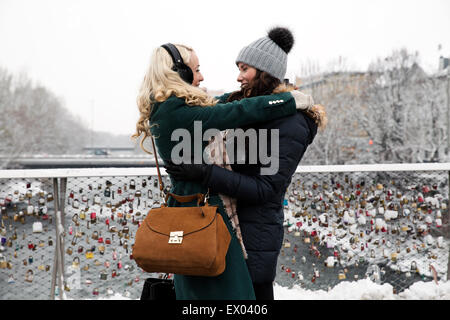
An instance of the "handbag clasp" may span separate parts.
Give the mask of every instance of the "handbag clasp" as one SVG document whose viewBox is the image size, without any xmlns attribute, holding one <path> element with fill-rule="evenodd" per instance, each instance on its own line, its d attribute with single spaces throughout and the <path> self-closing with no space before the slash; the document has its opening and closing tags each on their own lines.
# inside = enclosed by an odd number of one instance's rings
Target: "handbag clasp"
<svg viewBox="0 0 450 320">
<path fill-rule="evenodd" d="M 168 243 L 171 244 L 181 244 L 183 239 L 183 231 L 172 231 L 174 232 L 170 232 L 170 235 Z"/>
</svg>

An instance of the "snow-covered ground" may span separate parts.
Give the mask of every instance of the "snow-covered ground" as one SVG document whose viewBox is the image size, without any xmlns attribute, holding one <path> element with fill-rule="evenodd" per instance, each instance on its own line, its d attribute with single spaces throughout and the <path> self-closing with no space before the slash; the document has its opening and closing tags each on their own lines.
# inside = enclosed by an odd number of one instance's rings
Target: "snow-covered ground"
<svg viewBox="0 0 450 320">
<path fill-rule="evenodd" d="M 415 283 L 409 288 L 398 294 L 393 294 L 393 287 L 387 283 L 380 285 L 373 282 L 368 279 L 357 280 L 359 281 L 347 282 L 341 282 L 329 291 L 318 290 L 316 291 L 302 289 L 298 285 L 291 288 L 283 287 L 277 284 L 274 287 L 274 292 L 275 300 L 450 300 L 450 281 L 444 282 L 424 282 L 420 281 Z M 98 298 L 98 300 L 130 300 L 119 293 L 106 297 Z"/>
<path fill-rule="evenodd" d="M 295 285 L 292 289 L 275 284 L 274 290 L 275 300 L 450 300 L 450 281 L 444 282 L 419 282 L 414 283 L 411 287 L 398 294 L 393 294 L 393 287 L 387 283 L 380 285 L 373 282 L 367 279 L 350 282 L 341 282 L 329 291 L 318 290 L 318 291 L 305 290 Z"/>
</svg>

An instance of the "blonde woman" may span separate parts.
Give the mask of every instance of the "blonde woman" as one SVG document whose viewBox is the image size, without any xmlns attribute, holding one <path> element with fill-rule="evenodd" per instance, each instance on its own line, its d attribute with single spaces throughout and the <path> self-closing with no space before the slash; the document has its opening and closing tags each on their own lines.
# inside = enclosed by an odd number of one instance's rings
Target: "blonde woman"
<svg viewBox="0 0 450 320">
<path fill-rule="evenodd" d="M 206 130 L 213 128 L 220 130 L 245 126 L 254 123 L 275 119 L 296 113 L 296 110 L 310 108 L 308 97 L 297 91 L 257 97 L 226 103 L 220 103 L 197 86 L 204 79 L 199 69 L 199 60 L 194 50 L 188 46 L 167 44 L 154 50 L 137 99 L 140 115 L 133 138 L 142 136 L 141 147 L 145 150 L 143 143 L 147 137 L 154 136 L 159 155 L 165 162 L 177 160 L 172 158 L 172 150 L 180 141 L 172 141 L 172 133 L 179 128 L 187 130 L 192 148 L 196 149 L 200 145 L 202 152 L 207 145 L 207 141 L 196 141 L 195 125 L 201 124 L 201 137 Z M 241 299 L 250 300 L 255 299 L 252 283 L 240 245 L 218 194 L 210 194 L 209 204 L 218 206 L 218 211 L 222 216 L 232 236 L 226 259 L 226 270 L 217 277 L 206 277 L 175 275 L 174 282 L 177 299 L 225 299 L 230 300 Z M 200 182 L 178 181 L 171 178 L 173 194 L 188 195 L 198 193 L 206 194 L 207 190 Z M 178 203 L 169 197 L 168 206 L 183 206 L 196 205 Z"/>
</svg>

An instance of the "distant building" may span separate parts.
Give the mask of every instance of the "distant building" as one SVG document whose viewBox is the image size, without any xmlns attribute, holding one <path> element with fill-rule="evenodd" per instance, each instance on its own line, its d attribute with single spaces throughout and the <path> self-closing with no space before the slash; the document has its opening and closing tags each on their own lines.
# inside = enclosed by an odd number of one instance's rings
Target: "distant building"
<svg viewBox="0 0 450 320">
<path fill-rule="evenodd" d="M 299 90 L 314 96 L 324 96 L 344 91 L 351 94 L 357 94 L 363 79 L 367 74 L 363 72 L 332 72 L 325 74 L 304 78 L 296 77 L 295 81 L 295 85 L 299 87 Z"/>
</svg>

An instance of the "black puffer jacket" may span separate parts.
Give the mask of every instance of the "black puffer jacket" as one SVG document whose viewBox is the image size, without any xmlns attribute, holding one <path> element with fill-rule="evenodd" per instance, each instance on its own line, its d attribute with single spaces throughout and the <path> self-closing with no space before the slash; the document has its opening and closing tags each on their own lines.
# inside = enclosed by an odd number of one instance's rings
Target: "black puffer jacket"
<svg viewBox="0 0 450 320">
<path fill-rule="evenodd" d="M 281 249 L 284 234 L 283 225 L 284 218 L 283 205 L 285 193 L 291 181 L 293 175 L 309 144 L 311 144 L 317 132 L 317 126 L 313 120 L 302 112 L 297 112 L 297 114 L 251 126 L 259 133 L 258 129 L 268 129 L 267 137 L 271 138 L 270 129 L 279 129 L 279 171 L 272 175 L 260 175 L 260 169 L 264 166 L 260 164 L 236 164 L 232 165 L 233 172 L 213 165 L 207 184 L 212 192 L 222 193 L 237 199 L 237 212 L 244 242 L 248 255 L 247 263 L 253 283 L 269 282 L 275 280 L 277 260 Z M 270 153 L 270 141 L 268 147 Z M 269 163 L 265 167 L 270 167 Z"/>
</svg>

